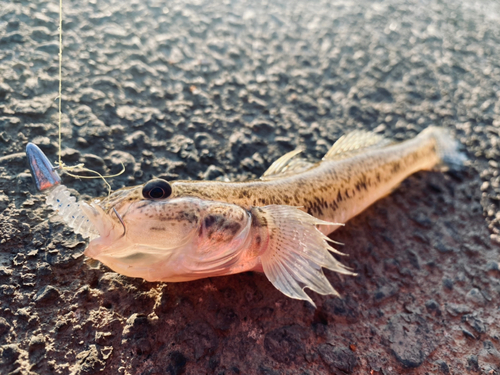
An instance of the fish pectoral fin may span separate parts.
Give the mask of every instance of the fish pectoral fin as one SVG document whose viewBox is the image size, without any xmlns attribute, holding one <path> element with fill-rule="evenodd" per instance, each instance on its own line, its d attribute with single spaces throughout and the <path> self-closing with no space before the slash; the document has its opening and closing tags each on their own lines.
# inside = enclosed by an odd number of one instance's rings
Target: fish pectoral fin
<svg viewBox="0 0 500 375">
<path fill-rule="evenodd" d="M 330 252 L 334 252 L 343 255 L 328 244 L 327 237 L 317 229 L 316 225 L 340 225 L 317 219 L 295 207 L 280 205 L 272 205 L 263 207 L 257 207 L 252 210 L 252 214 L 263 217 L 267 227 L 269 237 L 267 247 L 260 257 L 264 273 L 269 280 L 276 288 L 289 297 L 296 299 L 305 300 L 316 306 L 311 298 L 303 291 L 306 287 L 320 294 L 339 296 L 323 273 L 322 267 L 347 275 L 354 275 L 350 270 L 334 258 Z"/>
<path fill-rule="evenodd" d="M 371 148 L 382 148 L 392 143 L 392 141 L 378 134 L 371 132 L 357 130 L 346 134 L 339 138 L 323 158 L 323 160 L 338 160 L 353 156 L 364 151 L 365 150 Z"/>
<path fill-rule="evenodd" d="M 303 151 L 301 149 L 297 149 L 282 156 L 273 163 L 264 173 L 261 178 L 262 180 L 266 180 L 284 176 L 285 175 L 293 174 L 303 172 L 313 167 L 315 164 L 309 162 L 302 158 L 296 158 L 294 157 Z"/>
</svg>

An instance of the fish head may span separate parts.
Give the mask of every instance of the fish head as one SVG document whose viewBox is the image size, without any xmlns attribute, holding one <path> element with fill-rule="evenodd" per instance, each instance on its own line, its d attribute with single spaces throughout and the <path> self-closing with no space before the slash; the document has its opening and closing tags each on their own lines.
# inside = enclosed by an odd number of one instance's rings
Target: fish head
<svg viewBox="0 0 500 375">
<path fill-rule="evenodd" d="M 84 254 L 100 261 L 118 273 L 133 277 L 140 277 L 150 281 L 186 281 L 214 275 L 236 258 L 229 253 L 238 249 L 247 238 L 250 224 L 249 214 L 241 207 L 188 196 L 172 196 L 170 184 L 162 180 L 154 180 L 144 185 L 120 190 L 107 197 L 94 200 L 83 210 L 100 235 L 90 242 Z M 151 185 L 156 188 L 152 190 Z"/>
</svg>

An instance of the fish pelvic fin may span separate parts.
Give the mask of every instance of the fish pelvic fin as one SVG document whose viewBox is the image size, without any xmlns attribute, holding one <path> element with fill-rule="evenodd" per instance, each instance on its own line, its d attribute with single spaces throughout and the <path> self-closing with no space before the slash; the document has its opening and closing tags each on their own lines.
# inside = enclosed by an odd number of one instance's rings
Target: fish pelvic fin
<svg viewBox="0 0 500 375">
<path fill-rule="evenodd" d="M 342 136 L 342 137 L 338 139 L 323 158 L 323 160 L 338 160 L 350 157 L 360 153 L 368 149 L 385 147 L 393 142 L 389 139 L 387 139 L 380 135 L 372 132 L 355 130 Z"/>
<path fill-rule="evenodd" d="M 433 138 L 436 142 L 436 151 L 440 161 L 436 167 L 440 170 L 446 170 L 450 169 L 454 170 L 458 170 L 462 168 L 467 160 L 467 158 L 465 154 L 459 150 L 460 144 L 453 136 L 449 129 L 434 126 L 430 126 L 424 130 L 416 137 L 421 138 Z"/>
<path fill-rule="evenodd" d="M 345 255 L 332 248 L 328 243 L 328 238 L 317 229 L 317 225 L 341 225 L 320 220 L 306 213 L 295 207 L 282 205 L 271 205 L 263 207 L 253 207 L 252 212 L 260 223 L 264 223 L 268 231 L 268 238 L 267 245 L 260 256 L 262 267 L 266 276 L 273 285 L 284 294 L 292 298 L 307 301 L 316 307 L 312 299 L 305 293 L 304 289 L 308 288 L 319 294 L 339 296 L 338 292 L 334 289 L 323 273 L 322 267 L 347 275 L 356 275 L 334 258 L 330 252 Z"/>
</svg>

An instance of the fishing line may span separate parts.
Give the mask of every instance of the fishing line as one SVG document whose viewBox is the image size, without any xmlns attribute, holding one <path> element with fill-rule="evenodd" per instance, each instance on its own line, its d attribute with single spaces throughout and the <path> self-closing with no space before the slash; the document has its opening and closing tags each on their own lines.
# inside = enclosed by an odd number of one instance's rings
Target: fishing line
<svg viewBox="0 0 500 375">
<path fill-rule="evenodd" d="M 103 175 L 98 172 L 85 167 L 83 163 L 78 164 L 74 166 L 67 166 L 62 160 L 62 53 L 63 47 L 62 43 L 63 7 L 63 0 L 59 0 L 59 80 L 58 103 L 58 138 L 59 142 L 58 151 L 58 162 L 56 168 L 65 171 L 70 176 L 77 178 L 88 179 L 101 178 L 107 186 L 108 194 L 111 194 L 111 185 L 107 182 L 106 178 L 113 178 L 119 176 L 125 172 L 125 167 L 122 162 L 122 169 L 119 173 L 112 175 Z M 98 176 L 84 176 L 71 173 L 76 170 L 84 171 L 96 174 Z"/>
</svg>

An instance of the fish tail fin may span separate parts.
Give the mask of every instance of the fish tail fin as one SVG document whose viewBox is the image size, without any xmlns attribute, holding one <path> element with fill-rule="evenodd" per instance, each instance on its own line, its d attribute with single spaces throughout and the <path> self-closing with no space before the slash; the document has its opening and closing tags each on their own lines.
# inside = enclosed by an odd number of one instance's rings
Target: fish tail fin
<svg viewBox="0 0 500 375">
<path fill-rule="evenodd" d="M 347 275 L 356 275 L 334 258 L 330 252 L 334 252 L 343 255 L 328 244 L 328 238 L 317 229 L 316 225 L 341 225 L 320 220 L 294 207 L 282 205 L 271 205 L 263 207 L 256 207 L 252 209 L 252 215 L 256 215 L 258 220 L 266 225 L 268 236 L 267 247 L 260 256 L 264 273 L 269 280 L 276 288 L 289 297 L 307 301 L 316 307 L 311 298 L 303 290 L 308 288 L 319 294 L 339 296 L 338 292 L 334 289 L 323 273 L 322 267 Z"/>
<path fill-rule="evenodd" d="M 431 137 L 435 140 L 437 145 L 436 149 L 440 162 L 437 166 L 439 169 L 443 170 L 449 169 L 458 170 L 462 168 L 467 159 L 466 155 L 459 150 L 460 144 L 453 136 L 449 129 L 435 126 L 430 126 L 421 132 L 418 136 L 422 138 Z"/>
</svg>

